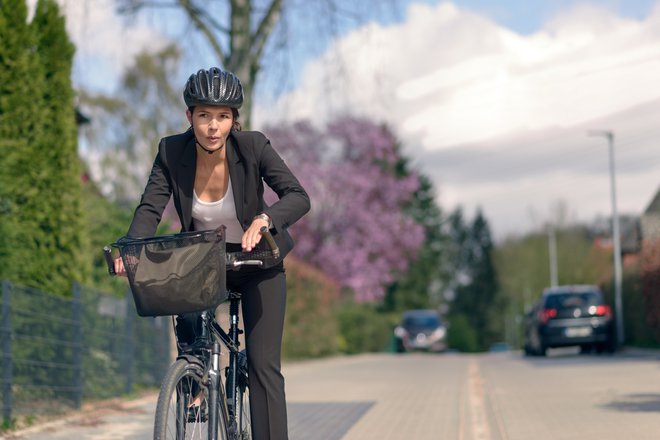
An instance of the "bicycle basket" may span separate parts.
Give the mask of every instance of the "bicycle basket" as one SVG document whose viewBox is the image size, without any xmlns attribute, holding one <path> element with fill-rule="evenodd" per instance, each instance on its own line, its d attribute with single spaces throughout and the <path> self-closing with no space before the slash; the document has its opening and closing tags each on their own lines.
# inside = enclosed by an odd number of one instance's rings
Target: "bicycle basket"
<svg viewBox="0 0 660 440">
<path fill-rule="evenodd" d="M 202 311 L 216 307 L 227 298 L 226 283 L 225 238 L 224 227 L 217 230 L 190 232 L 132 240 L 128 239 L 115 244 L 119 249 L 128 277 L 137 312 L 141 316 L 160 316 Z"/>
</svg>

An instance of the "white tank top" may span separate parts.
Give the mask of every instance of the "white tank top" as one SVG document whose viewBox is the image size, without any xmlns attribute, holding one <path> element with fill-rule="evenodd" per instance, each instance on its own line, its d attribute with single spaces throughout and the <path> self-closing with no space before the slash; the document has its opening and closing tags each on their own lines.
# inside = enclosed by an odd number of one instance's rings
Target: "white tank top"
<svg viewBox="0 0 660 440">
<path fill-rule="evenodd" d="M 226 242 L 231 243 L 240 243 L 244 232 L 237 218 L 232 188 L 231 178 L 228 179 L 228 186 L 224 197 L 216 201 L 210 202 L 201 201 L 193 189 L 193 198 L 192 211 L 193 225 L 195 230 L 212 230 L 224 224 L 226 227 Z"/>
</svg>

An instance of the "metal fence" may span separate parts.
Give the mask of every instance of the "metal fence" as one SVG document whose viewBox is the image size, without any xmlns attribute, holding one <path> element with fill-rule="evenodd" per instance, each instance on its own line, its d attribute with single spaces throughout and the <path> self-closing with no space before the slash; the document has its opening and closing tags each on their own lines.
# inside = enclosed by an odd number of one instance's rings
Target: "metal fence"
<svg viewBox="0 0 660 440">
<path fill-rule="evenodd" d="M 126 394 L 141 388 L 158 386 L 170 362 L 169 350 L 171 326 L 169 318 L 141 318 L 137 316 L 130 292 L 122 299 L 74 284 L 70 299 L 2 281 L 2 321 L 0 325 L 2 348 L 2 376 L 1 389 L 4 421 L 20 416 L 29 417 L 44 414 L 55 414 L 79 407 L 84 399 L 102 399 Z"/>
</svg>

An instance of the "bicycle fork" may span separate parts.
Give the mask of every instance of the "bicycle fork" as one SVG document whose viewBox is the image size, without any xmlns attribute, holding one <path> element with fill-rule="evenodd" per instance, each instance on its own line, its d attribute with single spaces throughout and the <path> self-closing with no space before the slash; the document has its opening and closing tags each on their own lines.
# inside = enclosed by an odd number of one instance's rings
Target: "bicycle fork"
<svg viewBox="0 0 660 440">
<path fill-rule="evenodd" d="M 211 354 L 211 368 L 209 372 L 209 389 L 208 428 L 209 440 L 217 440 L 218 435 L 219 399 L 219 390 L 220 384 L 219 371 L 220 345 L 217 341 L 213 343 Z"/>
<path fill-rule="evenodd" d="M 237 350 L 230 350 L 230 355 L 228 372 L 226 386 L 226 390 L 229 418 L 228 422 L 231 431 L 236 433 L 238 429 L 237 424 L 237 397 L 236 393 L 237 385 L 238 358 L 239 336 L 241 332 L 239 328 L 239 298 L 230 298 L 230 308 L 229 313 L 231 321 L 229 331 L 229 336 L 234 345 Z"/>
</svg>

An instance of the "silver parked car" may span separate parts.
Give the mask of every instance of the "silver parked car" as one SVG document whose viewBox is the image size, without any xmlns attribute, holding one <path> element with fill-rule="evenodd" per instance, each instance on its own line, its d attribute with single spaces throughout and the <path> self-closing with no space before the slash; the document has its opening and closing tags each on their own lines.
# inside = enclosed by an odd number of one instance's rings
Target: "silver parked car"
<svg viewBox="0 0 660 440">
<path fill-rule="evenodd" d="M 446 327 L 435 310 L 422 309 L 420 310 L 411 310 L 403 313 L 400 325 L 395 328 L 394 333 L 396 340 L 396 346 L 397 352 L 420 350 L 438 352 L 442 351 L 446 349 Z"/>
</svg>

